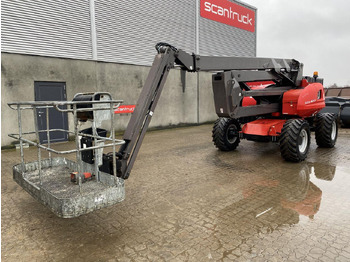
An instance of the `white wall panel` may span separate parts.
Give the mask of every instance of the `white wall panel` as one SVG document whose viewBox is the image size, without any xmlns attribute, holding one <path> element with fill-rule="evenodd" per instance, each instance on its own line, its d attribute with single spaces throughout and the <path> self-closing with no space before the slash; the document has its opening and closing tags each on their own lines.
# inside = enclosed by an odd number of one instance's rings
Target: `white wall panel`
<svg viewBox="0 0 350 262">
<path fill-rule="evenodd" d="M 195 47 L 195 2 L 186 0 L 164 0 L 160 1 L 144 0 L 124 1 L 102 0 L 95 1 L 97 37 L 98 60 L 143 65 L 150 65 L 156 53 L 154 47 L 157 42 L 163 41 L 171 44 L 186 51 L 193 52 Z"/>
<path fill-rule="evenodd" d="M 91 40 L 90 23 L 89 0 L 76 0 L 72 1 L 62 0 L 1 0 L 1 48 L 2 52 L 59 57 L 82 59 L 92 59 Z"/>
<path fill-rule="evenodd" d="M 158 41 L 166 42 L 191 53 L 196 51 L 196 0 L 117 0 L 95 0 L 95 20 L 97 43 L 97 60 L 101 61 L 142 65 L 150 65 L 156 53 L 154 46 Z M 70 58 L 81 59 L 93 59 L 92 52 L 91 26 L 89 0 L 2 0 L 1 13 L 2 27 L 1 34 L 2 52 Z M 254 33 L 200 17 L 199 18 L 199 55 L 242 56 L 256 56 L 256 29 Z M 252 6 L 245 7 L 255 10 Z M 241 3 L 231 0 L 232 2 Z"/>
</svg>

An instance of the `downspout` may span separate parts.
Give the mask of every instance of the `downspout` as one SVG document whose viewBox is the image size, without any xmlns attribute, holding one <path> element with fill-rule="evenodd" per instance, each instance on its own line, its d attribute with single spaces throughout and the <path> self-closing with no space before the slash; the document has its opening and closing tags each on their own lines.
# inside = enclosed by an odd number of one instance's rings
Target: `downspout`
<svg viewBox="0 0 350 262">
<path fill-rule="evenodd" d="M 199 55 L 199 16 L 200 0 L 196 0 L 196 8 L 195 33 L 195 54 Z M 200 104 L 199 106 L 200 101 L 199 94 L 200 96 L 199 87 L 199 82 L 200 78 L 199 76 L 199 72 L 195 73 L 197 74 L 197 124 L 199 124 L 200 120 Z"/>
<path fill-rule="evenodd" d="M 95 0 L 90 0 L 89 4 L 90 10 L 90 19 L 91 35 L 91 39 L 92 55 L 92 59 L 96 61 L 97 59 L 97 42 L 96 31 L 95 14 Z"/>
</svg>

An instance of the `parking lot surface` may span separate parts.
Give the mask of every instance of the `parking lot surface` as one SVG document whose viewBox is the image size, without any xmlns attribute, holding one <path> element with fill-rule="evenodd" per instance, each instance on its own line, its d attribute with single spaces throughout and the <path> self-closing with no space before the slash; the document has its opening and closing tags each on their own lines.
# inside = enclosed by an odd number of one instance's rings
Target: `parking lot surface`
<svg viewBox="0 0 350 262">
<path fill-rule="evenodd" d="M 277 144 L 242 141 L 235 152 L 220 152 L 211 143 L 211 125 L 200 126 L 148 132 L 129 179 L 125 182 L 126 198 L 123 202 L 73 219 L 58 218 L 48 209 L 40 204 L 12 180 L 12 166 L 20 162 L 19 151 L 13 150 L 2 151 L 1 189 L 2 193 L 2 249 L 1 258 L 5 261 L 350 261 L 350 131 L 341 129 L 335 149 L 318 149 L 313 137 L 308 159 L 301 163 L 288 163 L 282 159 Z M 26 161 L 36 160 L 36 148 L 25 149 Z M 70 143 L 58 145 L 64 148 Z"/>
</svg>

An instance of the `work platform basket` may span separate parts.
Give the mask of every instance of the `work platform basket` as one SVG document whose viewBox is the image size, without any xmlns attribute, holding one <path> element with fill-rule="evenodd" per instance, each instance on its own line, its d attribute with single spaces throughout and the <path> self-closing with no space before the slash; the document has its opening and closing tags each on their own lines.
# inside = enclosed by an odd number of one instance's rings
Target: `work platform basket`
<svg viewBox="0 0 350 262">
<path fill-rule="evenodd" d="M 115 155 L 117 147 L 125 143 L 124 140 L 116 139 L 115 134 L 114 112 L 121 104 L 123 100 L 112 100 L 110 93 L 87 93 L 75 95 L 73 101 L 21 102 L 9 103 L 10 108 L 17 111 L 18 119 L 18 134 L 9 134 L 9 136 L 19 141 L 21 162 L 13 167 L 13 178 L 19 185 L 41 203 L 46 206 L 59 217 L 68 218 L 76 217 L 120 202 L 125 198 L 124 180 L 117 177 L 115 157 L 113 161 L 112 174 L 106 173 L 100 170 L 103 160 L 103 151 L 106 147 Z M 61 129 L 50 129 L 50 110 L 56 110 L 68 115 L 74 124 L 72 131 Z M 74 138 L 75 143 L 70 150 L 66 148 L 73 143 L 67 143 L 63 150 L 57 149 L 57 145 L 52 143 L 50 136 L 53 132 L 66 132 L 70 138 Z M 34 131 L 22 131 L 23 111 L 31 111 L 34 121 Z M 33 162 L 26 162 L 24 145 L 27 144 L 37 147 L 37 160 Z M 46 129 L 38 130 L 38 110 L 45 111 L 46 123 Z M 110 126 L 109 132 L 101 128 L 102 123 L 106 124 Z M 45 142 L 40 142 L 40 134 L 46 134 Z M 75 174 L 76 181 L 72 182 L 72 178 Z M 86 125 L 83 130 L 79 130 L 82 125 Z"/>
</svg>

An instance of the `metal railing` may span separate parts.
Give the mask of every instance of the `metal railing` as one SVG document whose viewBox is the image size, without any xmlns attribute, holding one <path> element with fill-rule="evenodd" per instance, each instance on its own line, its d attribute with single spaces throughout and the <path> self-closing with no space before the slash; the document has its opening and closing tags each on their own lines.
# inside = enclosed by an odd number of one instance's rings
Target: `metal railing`
<svg viewBox="0 0 350 262">
<path fill-rule="evenodd" d="M 42 157 L 41 150 L 48 151 L 50 163 L 52 160 L 52 153 L 60 155 L 75 153 L 77 170 L 80 175 L 83 171 L 83 164 L 81 152 L 89 150 L 94 150 L 94 155 L 102 157 L 103 148 L 112 147 L 113 152 L 113 156 L 115 156 L 116 151 L 116 147 L 125 143 L 125 141 L 120 139 L 115 138 L 114 110 L 118 108 L 123 101 L 121 100 L 104 100 L 102 101 L 46 101 L 24 102 L 13 102 L 8 104 L 11 109 L 17 110 L 18 124 L 18 133 L 9 134 L 10 137 L 19 141 L 20 145 L 20 152 L 22 171 L 26 173 L 23 144 L 26 143 L 37 147 L 37 154 L 38 166 L 40 185 L 42 185 Z M 111 127 L 109 137 L 105 137 L 98 134 L 95 119 L 91 119 L 91 124 L 92 134 L 87 134 L 78 130 L 79 121 L 78 117 L 78 113 L 83 112 L 92 112 L 105 110 L 104 114 L 109 114 L 110 125 Z M 50 129 L 50 116 L 49 109 L 53 108 L 60 112 L 67 114 L 72 112 L 74 120 L 74 131 L 62 129 Z M 64 132 L 75 137 L 75 149 L 65 150 L 58 150 L 52 147 L 52 142 L 49 134 L 54 131 Z M 34 116 L 34 131 L 23 132 L 22 117 L 22 112 L 26 110 L 32 111 Z M 39 130 L 38 123 L 38 110 L 46 109 L 46 129 Z M 87 137 L 92 138 L 93 146 L 82 148 L 80 141 L 82 137 Z M 98 161 L 94 161 L 95 178 L 99 182 L 99 172 Z M 116 161 L 113 157 L 113 174 L 117 181 Z M 40 134 L 45 133 L 47 137 L 47 143 L 40 142 Z M 35 135 L 36 141 L 26 138 L 31 135 Z M 79 182 L 80 190 L 82 182 L 79 176 Z M 85 107 L 90 104 L 92 107 Z M 81 105 L 85 105 L 84 109 Z"/>
</svg>

